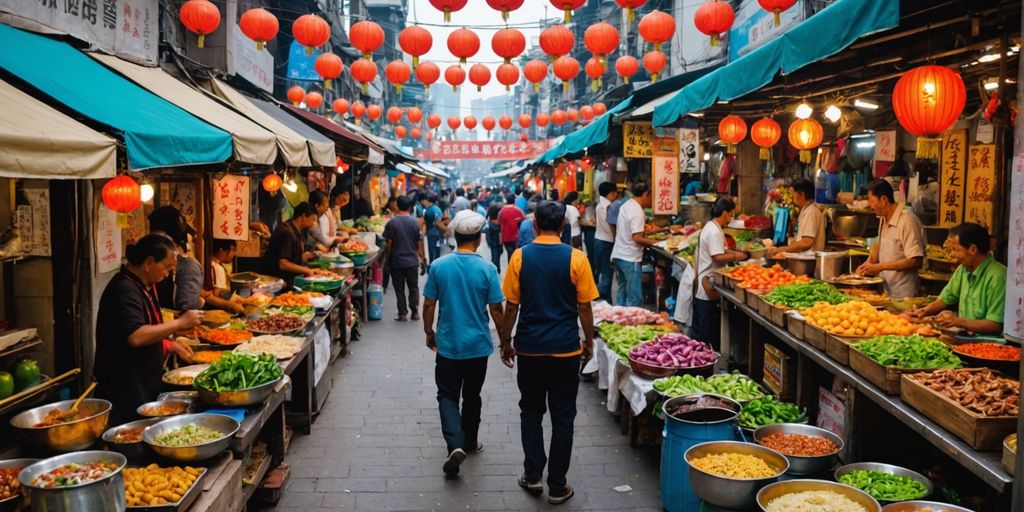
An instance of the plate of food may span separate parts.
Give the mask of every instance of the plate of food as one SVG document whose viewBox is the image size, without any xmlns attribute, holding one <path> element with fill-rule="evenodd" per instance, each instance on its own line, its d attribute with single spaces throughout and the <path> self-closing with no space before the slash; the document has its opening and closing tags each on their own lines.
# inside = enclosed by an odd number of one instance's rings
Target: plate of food
<svg viewBox="0 0 1024 512">
<path fill-rule="evenodd" d="M 161 379 L 166 384 L 179 387 L 191 387 L 195 378 L 209 367 L 209 364 L 197 364 L 194 365 L 182 367 L 166 372 Z"/>
<path fill-rule="evenodd" d="M 256 355 L 264 353 L 272 355 L 279 360 L 285 360 L 294 357 L 301 349 L 305 339 L 300 337 L 279 335 L 262 335 L 255 337 L 249 341 L 240 345 L 234 349 L 234 352 Z"/>
<path fill-rule="evenodd" d="M 297 331 L 305 327 L 307 321 L 298 315 L 284 314 L 267 316 L 247 321 L 247 327 L 252 333 L 263 334 L 284 334 Z"/>
<path fill-rule="evenodd" d="M 246 330 L 234 329 L 211 329 L 200 334 L 200 339 L 214 345 L 234 346 L 249 340 L 253 337 L 253 333 Z"/>
</svg>

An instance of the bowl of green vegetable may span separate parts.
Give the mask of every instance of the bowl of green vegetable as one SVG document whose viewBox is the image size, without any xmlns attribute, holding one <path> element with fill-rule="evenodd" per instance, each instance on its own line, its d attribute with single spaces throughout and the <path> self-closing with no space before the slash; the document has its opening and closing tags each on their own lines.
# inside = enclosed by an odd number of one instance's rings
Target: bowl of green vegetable
<svg viewBox="0 0 1024 512">
<path fill-rule="evenodd" d="M 752 439 L 755 430 L 766 425 L 787 423 L 804 424 L 808 423 L 808 417 L 805 409 L 795 404 L 777 400 L 771 394 L 762 398 L 749 401 L 742 409 L 737 419 L 738 424 L 748 439 Z"/>
<path fill-rule="evenodd" d="M 179 462 L 190 463 L 210 459 L 227 449 L 240 424 L 233 418 L 218 414 L 188 414 L 165 419 L 147 428 L 142 435 L 143 442 L 159 455 Z"/>
<path fill-rule="evenodd" d="M 710 393 L 725 396 L 734 400 L 743 405 L 752 400 L 764 397 L 765 393 L 755 381 L 737 371 L 730 373 L 715 374 L 709 377 L 688 374 L 665 377 L 654 381 L 653 388 L 657 393 L 666 398 L 671 398 L 696 393 Z"/>
<path fill-rule="evenodd" d="M 193 384 L 199 394 L 200 399 L 211 405 L 234 407 L 243 407 L 261 403 L 273 393 L 275 387 L 283 377 L 283 371 L 274 356 L 268 354 L 252 355 L 233 352 L 228 352 L 195 378 Z"/>
<path fill-rule="evenodd" d="M 914 471 L 894 465 L 879 463 L 866 462 L 843 465 L 835 473 L 835 480 L 839 482 L 862 490 L 881 502 L 897 502 L 921 499 L 931 495 L 934 489 L 933 483 L 926 477 Z"/>
</svg>

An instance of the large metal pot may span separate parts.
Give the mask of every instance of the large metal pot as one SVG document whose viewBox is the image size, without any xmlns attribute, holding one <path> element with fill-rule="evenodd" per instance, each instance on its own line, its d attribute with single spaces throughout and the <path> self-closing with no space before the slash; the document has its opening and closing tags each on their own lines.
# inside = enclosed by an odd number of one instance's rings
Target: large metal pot
<svg viewBox="0 0 1024 512">
<path fill-rule="evenodd" d="M 10 459 L 0 461 L 0 469 L 21 468 L 23 469 L 42 460 L 35 458 L 20 458 L 18 459 Z M 9 512 L 23 510 L 21 506 L 22 500 L 22 496 L 20 492 L 14 496 L 4 499 L 0 499 L 0 511 L 5 512 Z"/>
<path fill-rule="evenodd" d="M 244 389 L 233 391 L 226 391 L 220 392 L 206 389 L 196 386 L 200 399 L 209 404 L 215 406 L 238 407 L 246 407 L 261 403 L 267 399 L 273 392 L 275 387 L 285 377 L 283 376 L 275 380 L 261 385 Z"/>
<path fill-rule="evenodd" d="M 46 418 L 47 414 L 54 410 L 69 411 L 76 400 L 67 400 L 53 403 L 24 411 L 11 419 L 10 423 L 20 439 L 27 443 L 33 450 L 51 453 L 62 453 L 87 449 L 98 440 L 106 429 L 112 404 L 107 400 L 89 398 L 83 401 L 79 407 L 80 419 L 47 427 L 34 427 Z"/>
<path fill-rule="evenodd" d="M 756 505 L 758 490 L 775 481 L 788 470 L 789 464 L 787 459 L 777 452 L 756 444 L 733 441 L 712 441 L 696 445 L 685 451 L 684 458 L 689 466 L 689 477 L 691 486 L 698 497 L 715 507 L 733 510 L 747 510 Z M 711 454 L 728 452 L 756 456 L 764 460 L 778 472 L 773 476 L 756 479 L 742 479 L 730 478 L 705 472 L 692 466 L 690 461 Z"/>
<path fill-rule="evenodd" d="M 25 468 L 18 476 L 23 492 L 33 512 L 54 512 L 113 511 L 122 512 L 126 510 L 126 503 L 124 481 L 122 471 L 127 462 L 125 456 L 119 453 L 104 451 L 86 451 L 65 454 L 47 459 Z M 64 465 L 72 463 L 89 464 L 98 462 L 108 462 L 118 466 L 113 472 L 102 478 L 91 482 L 75 486 L 55 488 L 45 488 L 33 486 L 32 482 L 39 476 Z"/>
</svg>

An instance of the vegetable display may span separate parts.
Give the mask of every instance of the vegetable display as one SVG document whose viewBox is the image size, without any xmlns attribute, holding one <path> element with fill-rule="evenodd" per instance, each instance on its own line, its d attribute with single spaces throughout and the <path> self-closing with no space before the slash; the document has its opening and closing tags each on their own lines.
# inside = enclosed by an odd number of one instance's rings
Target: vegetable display
<svg viewBox="0 0 1024 512">
<path fill-rule="evenodd" d="M 902 368 L 917 369 L 960 368 L 961 363 L 946 344 L 935 338 L 928 338 L 917 335 L 907 336 L 880 336 L 855 344 L 854 347 L 868 357 L 882 365 Z"/>
<path fill-rule="evenodd" d="M 867 512 L 866 508 L 862 505 L 843 495 L 833 491 L 821 490 L 817 491 L 807 491 L 790 493 L 773 499 L 767 504 L 766 511 L 771 512 Z"/>
<path fill-rule="evenodd" d="M 752 455 L 728 452 L 709 454 L 689 461 L 690 465 L 697 469 L 715 475 L 735 479 L 754 479 L 769 478 L 779 474 L 780 470 L 775 468 L 762 458 Z"/>
<path fill-rule="evenodd" d="M 6 468 L 0 468 L 0 501 L 11 498 L 20 494 L 20 484 L 18 477 L 23 467 L 10 467 Z"/>
<path fill-rule="evenodd" d="M 153 463 L 143 468 L 127 468 L 123 470 L 125 483 L 125 496 L 128 507 L 158 506 L 176 503 L 182 499 L 188 492 L 204 470 L 191 467 L 178 467 L 162 468 Z"/>
<path fill-rule="evenodd" d="M 1013 346 L 990 343 L 969 343 L 956 346 L 954 350 L 959 353 L 976 358 L 1003 361 L 1020 361 L 1021 357 L 1021 349 Z"/>
<path fill-rule="evenodd" d="M 689 375 L 671 376 L 658 379 L 654 381 L 653 388 L 664 396 L 673 397 L 702 392 L 716 394 L 728 397 L 738 401 L 747 401 L 763 397 L 764 394 L 756 382 L 746 376 L 736 371 L 728 374 L 719 374 L 706 378 L 702 376 Z"/>
<path fill-rule="evenodd" d="M 807 420 L 806 410 L 795 404 L 779 401 L 769 395 L 762 398 L 750 401 L 741 410 L 737 419 L 739 426 L 750 429 L 754 429 L 766 425 L 784 423 L 800 423 Z"/>
<path fill-rule="evenodd" d="M 597 328 L 600 337 L 606 341 L 608 348 L 615 352 L 623 362 L 628 362 L 628 355 L 631 349 L 641 343 L 652 340 L 658 335 L 669 331 L 672 327 L 643 325 L 639 326 L 623 326 L 614 324 L 602 323 Z"/>
<path fill-rule="evenodd" d="M 670 333 L 657 336 L 653 341 L 639 345 L 630 350 L 629 357 L 634 360 L 644 364 L 668 368 L 691 368 L 714 363 L 717 359 L 717 355 L 709 345 L 692 339 L 685 335 L 677 333 Z"/>
<path fill-rule="evenodd" d="M 819 303 L 800 312 L 805 318 L 807 322 L 837 336 L 863 336 L 896 335 L 909 336 L 914 334 L 930 335 L 936 333 L 931 327 L 916 325 L 903 318 L 885 311 L 878 310 L 866 302 L 860 301 L 852 301 L 835 305 Z"/>
<path fill-rule="evenodd" d="M 153 438 L 153 442 L 158 445 L 172 447 L 181 447 L 196 446 L 219 440 L 226 436 L 225 434 L 216 430 L 194 424 L 188 424 L 181 427 L 167 431 L 158 435 Z"/>
<path fill-rule="evenodd" d="M 655 312 L 639 307 L 613 306 L 602 303 L 594 305 L 593 311 L 595 318 L 605 322 L 621 325 L 636 325 L 655 324 L 665 322 L 665 318 Z"/>
<path fill-rule="evenodd" d="M 218 392 L 235 391 L 259 386 L 277 380 L 282 376 L 283 372 L 273 355 L 263 354 L 256 356 L 232 352 L 226 354 L 219 360 L 197 376 L 193 383 L 197 387 Z"/>
<path fill-rule="evenodd" d="M 800 434 L 789 434 L 776 432 L 759 439 L 760 444 L 785 455 L 807 457 L 815 457 L 833 454 L 838 452 L 839 448 L 832 440 L 823 437 Z"/>
<path fill-rule="evenodd" d="M 779 286 L 774 289 L 763 297 L 766 302 L 795 309 L 807 309 L 819 302 L 831 304 L 840 304 L 853 300 L 849 296 L 844 294 L 828 283 L 818 281 L 810 283 L 798 283 Z"/>
<path fill-rule="evenodd" d="M 925 484 L 910 477 L 874 470 L 853 470 L 839 477 L 840 482 L 862 490 L 876 499 L 895 502 L 912 500 L 924 497 L 928 491 Z"/>
<path fill-rule="evenodd" d="M 738 268 L 730 273 L 730 277 L 740 280 L 739 287 L 756 290 L 771 290 L 778 286 L 796 283 L 808 283 L 812 280 L 807 276 L 797 276 L 785 270 L 777 264 L 770 267 L 765 267 L 757 265 L 746 265 Z"/>
<path fill-rule="evenodd" d="M 937 370 L 933 372 L 913 374 L 910 378 L 951 399 L 971 411 L 986 416 L 1017 416 L 1019 412 L 1019 385 L 1018 381 L 1003 377 L 991 370 L 965 369 Z"/>
<path fill-rule="evenodd" d="M 27 358 L 19 360 L 15 365 L 13 373 L 14 387 L 15 391 L 20 391 L 36 385 L 41 382 L 41 370 L 37 360 Z"/>
<path fill-rule="evenodd" d="M 41 488 L 51 488 L 70 487 L 88 483 L 102 479 L 116 470 L 118 465 L 108 462 L 95 462 L 97 463 L 83 464 L 71 463 L 60 466 L 38 476 L 31 482 L 33 486 Z"/>
</svg>

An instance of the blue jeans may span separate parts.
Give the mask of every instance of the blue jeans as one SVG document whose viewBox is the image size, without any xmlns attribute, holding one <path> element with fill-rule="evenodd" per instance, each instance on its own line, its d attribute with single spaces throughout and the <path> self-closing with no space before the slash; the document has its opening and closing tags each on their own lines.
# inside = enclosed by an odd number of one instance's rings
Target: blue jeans
<svg viewBox="0 0 1024 512">
<path fill-rule="evenodd" d="M 643 298 L 642 291 L 642 279 L 641 262 L 631 262 L 619 259 L 613 259 L 612 264 L 618 277 L 619 285 L 617 292 L 615 305 L 624 306 L 641 306 Z"/>
<path fill-rule="evenodd" d="M 429 263 L 433 263 L 436 259 L 440 257 L 440 250 L 439 243 L 441 236 L 439 232 L 435 231 L 436 232 L 428 232 L 427 237 L 429 259 Z"/>
<path fill-rule="evenodd" d="M 448 454 L 460 447 L 468 452 L 477 448 L 478 434 L 481 417 L 482 400 L 480 394 L 485 379 L 487 367 L 487 357 L 459 360 L 446 358 L 438 354 L 436 358 L 435 379 L 438 390 L 437 397 L 443 435 L 446 441 Z M 460 394 L 462 405 L 460 413 Z"/>
<path fill-rule="evenodd" d="M 594 244 L 594 264 L 593 268 L 595 280 L 597 283 L 600 298 L 611 303 L 612 275 L 611 260 L 610 256 L 613 248 L 613 243 L 595 239 Z"/>
</svg>

